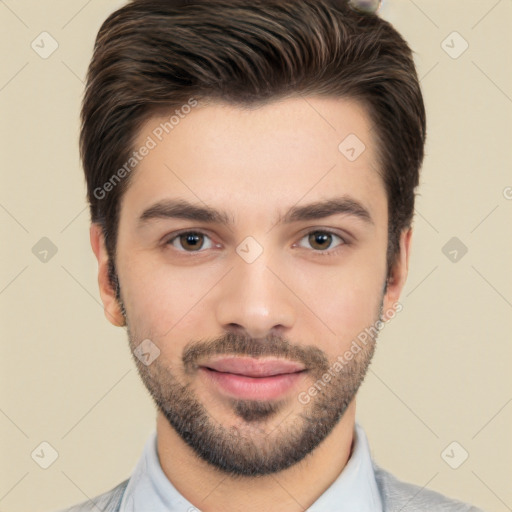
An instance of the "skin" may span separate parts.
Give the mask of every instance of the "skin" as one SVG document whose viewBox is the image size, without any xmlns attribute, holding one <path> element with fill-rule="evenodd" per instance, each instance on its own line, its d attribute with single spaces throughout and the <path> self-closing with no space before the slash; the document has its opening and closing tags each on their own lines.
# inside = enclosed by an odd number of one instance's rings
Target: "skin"
<svg viewBox="0 0 512 512">
<path fill-rule="evenodd" d="M 402 231 L 400 252 L 393 266 L 385 293 L 388 213 L 386 192 L 378 168 L 370 120 L 362 106 L 345 98 L 291 98 L 250 109 L 214 102 L 196 107 L 139 163 L 121 203 L 116 265 L 132 348 L 148 337 L 161 349 L 157 364 L 169 369 L 181 384 L 187 384 L 215 421 L 226 428 L 235 427 L 263 449 L 294 426 L 307 408 L 296 397 L 314 383 L 315 377 L 309 372 L 286 394 L 277 412 L 258 422 L 245 421 L 233 412 L 232 402 L 219 388 L 207 382 L 198 371 L 185 373 L 181 357 L 186 344 L 231 333 L 249 335 L 256 343 L 275 333 L 298 347 L 317 347 L 331 362 L 346 351 L 358 334 L 378 320 L 379 305 L 385 313 L 399 300 L 407 275 L 412 230 Z M 158 456 L 164 473 L 182 495 L 202 511 L 275 510 L 299 511 L 309 507 L 339 476 L 351 454 L 355 417 L 355 399 L 351 401 L 332 431 L 305 459 L 281 471 L 256 478 L 228 475 L 200 458 L 175 431 L 160 409 L 157 413 Z M 226 211 L 233 220 L 232 226 L 171 218 L 152 219 L 139 228 L 139 217 L 144 210 L 163 198 L 179 198 Z M 345 194 L 358 201 L 371 214 L 371 223 L 349 214 L 338 214 L 320 219 L 278 224 L 278 217 L 291 207 L 326 199 Z M 124 326 L 125 319 L 107 276 L 108 259 L 100 227 L 93 224 L 90 231 L 91 244 L 98 261 L 98 283 L 107 318 L 115 325 Z M 187 252 L 176 238 L 172 244 L 166 243 L 182 229 L 199 231 L 208 235 L 200 252 Z M 337 148 L 351 132 L 364 142 L 366 150 L 352 163 Z M 235 250 L 247 236 L 253 237 L 264 251 L 253 263 L 246 263 Z M 334 231 L 337 236 L 324 249 L 313 246 L 307 234 L 320 229 Z M 153 118 L 141 128 L 135 147 L 140 147 L 163 119 Z M 358 355 L 360 362 L 369 362 L 371 354 Z"/>
</svg>

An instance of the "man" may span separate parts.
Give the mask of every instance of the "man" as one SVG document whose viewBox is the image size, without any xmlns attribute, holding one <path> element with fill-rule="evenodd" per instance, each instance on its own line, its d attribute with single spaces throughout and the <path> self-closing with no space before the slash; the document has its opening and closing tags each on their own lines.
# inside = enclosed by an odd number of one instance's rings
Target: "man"
<svg viewBox="0 0 512 512">
<path fill-rule="evenodd" d="M 378 330 L 401 309 L 399 298 L 407 276 L 415 189 L 418 184 L 426 133 L 425 110 L 409 46 L 389 23 L 342 0 L 197 1 L 135 0 L 111 15 L 100 28 L 89 72 L 82 113 L 81 149 L 92 219 L 90 242 L 98 260 L 100 293 L 109 322 L 127 328 L 130 346 L 140 375 L 157 406 L 157 424 L 131 477 L 107 493 L 68 510 L 142 511 L 304 511 L 476 511 L 473 507 L 399 480 L 373 463 L 364 431 L 355 421 L 355 398 L 374 353 Z"/>
</svg>

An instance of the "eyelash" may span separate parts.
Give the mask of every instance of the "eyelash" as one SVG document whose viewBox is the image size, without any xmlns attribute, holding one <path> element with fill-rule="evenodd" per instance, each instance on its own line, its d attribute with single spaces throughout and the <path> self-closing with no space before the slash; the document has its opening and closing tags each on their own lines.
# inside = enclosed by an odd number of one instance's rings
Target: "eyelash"
<svg viewBox="0 0 512 512">
<path fill-rule="evenodd" d="M 333 249 L 319 250 L 312 249 L 313 254 L 323 257 L 335 256 L 345 246 L 350 244 L 347 239 L 336 232 L 328 229 L 322 229 L 316 228 L 304 234 L 300 239 L 300 241 L 312 234 L 317 233 L 331 235 L 340 239 L 341 243 Z M 172 245 L 172 243 L 183 235 L 190 234 L 199 234 L 211 238 L 208 234 L 200 230 L 190 230 L 190 229 L 175 233 L 163 243 L 165 247 Z M 178 252 L 188 254 L 191 256 L 198 256 L 208 249 L 202 249 L 195 251 L 189 251 L 176 249 Z"/>
</svg>

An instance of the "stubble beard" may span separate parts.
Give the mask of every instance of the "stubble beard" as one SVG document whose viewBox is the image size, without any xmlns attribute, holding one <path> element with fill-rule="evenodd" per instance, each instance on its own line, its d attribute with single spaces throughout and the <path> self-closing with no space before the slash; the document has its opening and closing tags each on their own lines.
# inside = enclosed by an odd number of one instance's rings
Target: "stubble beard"
<svg viewBox="0 0 512 512">
<path fill-rule="evenodd" d="M 306 405 L 298 400 L 299 391 L 290 399 L 269 401 L 234 399 L 230 401 L 231 416 L 235 416 L 237 421 L 228 425 L 217 419 L 201 401 L 189 383 L 183 384 L 160 356 L 147 366 L 134 355 L 134 350 L 145 337 L 137 335 L 127 318 L 127 329 L 131 350 L 140 376 L 156 405 L 179 436 L 202 459 L 223 472 L 232 476 L 251 477 L 271 474 L 284 470 L 306 458 L 333 430 L 354 398 L 366 374 L 374 353 L 377 335 L 372 336 L 351 361 L 346 361 L 336 373 L 332 371 L 333 365 L 322 350 L 314 346 L 299 347 L 278 336 L 271 336 L 257 342 L 248 337 L 229 332 L 221 337 L 188 343 L 183 352 L 183 375 L 194 371 L 194 363 L 200 356 L 221 354 L 282 357 L 302 362 L 308 371 L 312 384 L 323 382 L 322 377 L 327 374 L 331 376 L 328 382 L 316 386 L 317 392 Z M 375 323 L 382 317 L 382 302 Z M 291 412 L 285 414 L 287 406 Z"/>
</svg>

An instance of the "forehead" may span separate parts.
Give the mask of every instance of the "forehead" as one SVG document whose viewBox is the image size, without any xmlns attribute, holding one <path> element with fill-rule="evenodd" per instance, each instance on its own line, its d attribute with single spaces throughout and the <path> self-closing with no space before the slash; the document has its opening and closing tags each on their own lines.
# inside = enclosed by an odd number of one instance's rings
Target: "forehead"
<svg viewBox="0 0 512 512">
<path fill-rule="evenodd" d="M 385 192 L 377 163 L 377 150 L 370 118 L 362 105 L 352 100 L 335 98 L 299 97 L 272 102 L 255 108 L 242 107 L 219 102 L 212 102 L 181 110 L 179 107 L 168 114 L 149 119 L 139 131 L 134 149 L 151 146 L 134 170 L 122 203 L 129 203 L 132 214 L 139 213 L 150 204 L 166 198 L 186 197 L 189 201 L 206 203 L 227 210 L 232 206 L 233 216 L 243 215 L 244 211 L 259 216 L 278 215 L 290 206 L 304 199 L 308 202 L 340 195 L 350 195 L 363 202 L 371 203 L 369 209 L 386 208 Z"/>
</svg>

